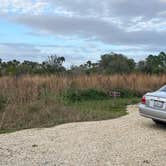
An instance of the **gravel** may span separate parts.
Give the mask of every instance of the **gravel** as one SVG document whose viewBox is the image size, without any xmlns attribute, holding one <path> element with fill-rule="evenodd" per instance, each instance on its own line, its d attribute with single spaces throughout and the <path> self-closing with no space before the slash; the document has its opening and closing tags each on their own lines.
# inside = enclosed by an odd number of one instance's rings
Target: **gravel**
<svg viewBox="0 0 166 166">
<path fill-rule="evenodd" d="M 62 166 L 111 166 L 140 166 L 144 165 L 157 166 L 166 166 L 166 126 L 156 126 L 151 120 L 139 116 L 137 106 L 128 106 L 129 115 L 122 117 L 118 119 L 94 122 L 90 122 L 74 123 L 57 126 L 52 128 L 36 129 L 31 129 L 8 134 L 0 134 L 0 165 L 5 166 Z"/>
</svg>

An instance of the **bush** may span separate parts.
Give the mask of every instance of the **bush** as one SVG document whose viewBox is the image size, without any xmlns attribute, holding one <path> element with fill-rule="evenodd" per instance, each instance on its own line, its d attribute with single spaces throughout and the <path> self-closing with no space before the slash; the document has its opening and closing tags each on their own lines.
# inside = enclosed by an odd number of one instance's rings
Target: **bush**
<svg viewBox="0 0 166 166">
<path fill-rule="evenodd" d="M 83 90 L 79 89 L 70 89 L 66 91 L 63 95 L 63 100 L 67 101 L 68 102 L 78 102 L 82 101 L 97 100 L 101 100 L 108 99 L 109 97 L 104 91 L 93 89 L 87 89 Z"/>
<path fill-rule="evenodd" d="M 122 98 L 129 98 L 136 97 L 140 97 L 143 95 L 139 92 L 134 90 L 126 89 L 114 89 L 113 91 L 121 92 L 120 93 Z"/>
</svg>

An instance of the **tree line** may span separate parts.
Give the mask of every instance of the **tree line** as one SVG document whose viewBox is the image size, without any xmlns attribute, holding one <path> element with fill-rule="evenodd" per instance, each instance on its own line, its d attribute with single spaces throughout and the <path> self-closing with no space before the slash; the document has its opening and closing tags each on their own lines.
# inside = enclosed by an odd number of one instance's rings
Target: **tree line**
<svg viewBox="0 0 166 166">
<path fill-rule="evenodd" d="M 31 74 L 57 74 L 61 73 L 66 74 L 91 74 L 95 73 L 104 74 L 122 74 L 136 72 L 140 72 L 150 74 L 166 74 L 166 54 L 163 52 L 161 52 L 157 55 L 150 55 L 144 60 L 142 60 L 136 63 L 135 61 L 122 54 L 112 53 L 101 55 L 101 57 L 99 61 L 95 63 L 90 62 L 92 61 L 87 61 L 87 62 L 78 66 L 72 66 L 68 69 L 64 67 L 65 58 L 63 57 L 59 57 L 56 55 L 49 56 L 47 60 L 41 63 L 29 61 L 25 61 L 21 62 L 16 60 L 8 61 L 9 62 L 2 61 L 0 58 L 0 76 L 11 75 L 20 76 L 18 75 Z"/>
<path fill-rule="evenodd" d="M 163 52 L 161 52 L 157 55 L 150 55 L 144 60 L 142 60 L 136 63 L 134 60 L 135 59 L 131 59 L 126 56 L 122 54 L 112 53 L 102 55 L 100 60 L 96 63 L 92 63 L 91 61 L 87 61 L 86 63 L 79 66 L 72 66 L 70 70 L 73 73 L 84 73 L 88 74 L 92 73 L 109 74 L 124 74 L 128 73 L 139 72 L 149 74 L 166 74 L 166 54 Z"/>
</svg>

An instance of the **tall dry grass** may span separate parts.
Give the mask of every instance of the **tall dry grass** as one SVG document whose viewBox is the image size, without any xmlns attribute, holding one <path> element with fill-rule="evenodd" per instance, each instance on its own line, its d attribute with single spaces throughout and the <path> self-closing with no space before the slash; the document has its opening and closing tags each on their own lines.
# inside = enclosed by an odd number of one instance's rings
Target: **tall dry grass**
<svg viewBox="0 0 166 166">
<path fill-rule="evenodd" d="M 79 89 L 91 88 L 100 89 L 109 92 L 114 89 L 126 89 L 135 91 L 140 93 L 140 94 L 157 89 L 166 83 L 166 75 L 161 75 L 159 76 L 155 75 L 133 74 L 127 75 L 117 75 L 105 76 L 101 75 L 83 76 L 23 76 L 18 78 L 12 77 L 1 77 L 0 80 L 0 131 L 8 129 L 19 129 L 35 127 L 49 126 L 57 124 L 64 122 L 75 121 L 81 120 L 81 116 L 78 111 L 71 110 L 67 109 L 57 101 L 56 95 L 58 95 L 62 92 L 70 88 Z"/>
<path fill-rule="evenodd" d="M 9 77 L 1 77 L 0 80 L 0 95 L 3 96 L 7 97 L 8 101 L 9 102 L 14 104 L 31 102 L 36 100 L 42 95 L 48 92 L 51 92 L 58 95 L 61 92 L 69 88 L 78 88 L 82 89 L 87 88 L 93 88 L 102 89 L 106 91 L 107 92 L 111 91 L 113 89 L 117 89 L 117 88 L 133 90 L 138 92 L 142 94 L 148 91 L 151 91 L 157 89 L 163 85 L 166 84 L 166 75 L 156 75 L 134 74 L 130 74 L 128 75 L 115 75 L 105 76 L 101 75 L 83 76 L 74 76 L 70 77 L 64 76 L 24 76 L 19 78 Z"/>
</svg>

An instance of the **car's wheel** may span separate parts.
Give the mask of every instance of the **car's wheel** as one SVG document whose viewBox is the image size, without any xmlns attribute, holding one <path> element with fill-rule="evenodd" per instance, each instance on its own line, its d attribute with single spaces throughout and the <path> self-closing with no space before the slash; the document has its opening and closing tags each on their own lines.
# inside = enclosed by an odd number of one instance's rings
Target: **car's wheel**
<svg viewBox="0 0 166 166">
<path fill-rule="evenodd" d="M 154 119 L 151 119 L 157 124 L 166 124 L 164 122 Z"/>
</svg>

